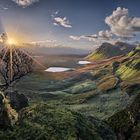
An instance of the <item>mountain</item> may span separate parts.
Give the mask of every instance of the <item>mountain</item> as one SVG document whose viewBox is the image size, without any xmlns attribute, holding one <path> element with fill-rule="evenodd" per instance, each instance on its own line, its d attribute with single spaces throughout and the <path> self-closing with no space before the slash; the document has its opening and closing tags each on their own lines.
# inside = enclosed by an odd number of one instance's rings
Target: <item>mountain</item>
<svg viewBox="0 0 140 140">
<path fill-rule="evenodd" d="M 28 44 L 19 44 L 21 45 L 17 45 L 17 47 L 25 50 L 35 55 L 86 55 L 90 53 L 90 50 L 82 49 L 78 48 L 74 48 L 65 46 L 57 46 L 51 47 L 43 46 Z M 0 43 L 0 50 L 3 46 L 2 43 L 1 45 Z"/>
<path fill-rule="evenodd" d="M 24 44 L 20 47 L 23 48 L 28 51 L 35 54 L 50 55 L 86 55 L 91 51 L 89 50 L 76 48 L 61 46 L 57 46 L 51 47 L 41 46 L 29 44 Z"/>
<path fill-rule="evenodd" d="M 114 45 L 109 43 L 104 43 L 92 53 L 86 57 L 87 59 L 92 60 L 99 60 L 107 58 L 111 58 L 112 57 L 126 54 L 136 47 L 135 45 L 131 45 L 123 42 L 116 42 Z"/>
</svg>

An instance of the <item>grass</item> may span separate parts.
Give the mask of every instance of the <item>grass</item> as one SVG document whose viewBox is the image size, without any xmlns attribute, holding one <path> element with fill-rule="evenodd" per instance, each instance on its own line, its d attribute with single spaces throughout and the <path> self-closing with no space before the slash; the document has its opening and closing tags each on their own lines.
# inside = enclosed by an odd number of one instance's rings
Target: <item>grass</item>
<svg viewBox="0 0 140 140">
<path fill-rule="evenodd" d="M 139 70 L 133 69 L 134 68 L 130 68 L 124 65 L 122 65 L 117 71 L 116 73 L 120 76 L 122 80 L 131 80 L 131 78 L 133 78 L 137 77 L 140 73 Z M 136 78 L 136 79 L 137 79 L 138 78 Z"/>
<path fill-rule="evenodd" d="M 78 139 L 87 140 L 93 140 L 91 139 L 98 140 L 103 140 L 101 139 L 108 140 L 114 140 L 115 136 L 113 132 L 112 131 L 107 124 L 103 122 L 98 120 L 99 119 L 85 117 L 82 115 L 73 111 L 69 110 L 65 108 L 58 108 L 58 107 L 53 105 L 53 106 L 48 105 L 45 103 L 40 103 L 31 106 L 25 109 L 20 112 L 18 123 L 14 126 L 12 130 L 8 130 L 3 133 L 0 130 L 0 139 L 9 140 L 13 140 L 11 139 L 18 140 L 26 140 L 24 139 L 33 140 L 46 140 L 44 139 L 53 140 L 74 140 Z"/>
<path fill-rule="evenodd" d="M 95 82 L 94 82 L 90 80 L 85 80 L 87 81 L 84 81 L 80 83 L 78 83 L 71 87 L 65 90 L 64 91 L 71 94 L 75 94 L 87 92 L 92 90 L 96 89 L 96 85 Z"/>
<path fill-rule="evenodd" d="M 123 93 L 123 91 L 122 91 L 118 88 L 106 93 L 102 93 L 102 94 L 97 93 L 91 94 L 94 92 L 91 92 L 90 97 L 86 102 L 74 102 L 74 101 L 82 98 L 83 96 L 79 94 L 79 99 L 77 94 L 77 98 L 74 98 L 73 96 L 69 99 L 71 99 L 72 97 L 72 103 L 74 104 L 69 104 L 68 108 L 69 107 L 74 110 L 77 111 L 78 111 L 83 114 L 89 116 L 94 116 L 101 119 L 105 119 L 112 115 L 119 110 L 126 107 L 129 103 L 130 99 L 128 95 Z M 86 94 L 85 92 L 85 94 L 84 97 Z M 71 100 L 69 100 L 69 101 L 70 102 Z M 89 93 L 88 94 L 89 96 Z"/>
<path fill-rule="evenodd" d="M 86 59 L 93 60 L 100 60 L 104 58 L 103 54 L 101 54 L 94 52 L 96 53 L 93 53 L 86 57 Z"/>
<path fill-rule="evenodd" d="M 106 91 L 110 89 L 115 88 L 118 81 L 118 79 L 116 77 L 112 76 L 106 76 L 100 80 L 97 84 L 98 89 L 100 89 L 102 91 Z"/>
</svg>

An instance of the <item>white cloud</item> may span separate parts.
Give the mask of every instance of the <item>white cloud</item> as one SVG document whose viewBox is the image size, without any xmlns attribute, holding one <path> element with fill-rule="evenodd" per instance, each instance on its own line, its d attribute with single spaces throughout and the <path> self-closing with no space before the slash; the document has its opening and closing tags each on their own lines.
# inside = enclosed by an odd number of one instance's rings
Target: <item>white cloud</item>
<svg viewBox="0 0 140 140">
<path fill-rule="evenodd" d="M 77 41 L 82 39 L 90 41 L 99 41 L 103 40 L 106 41 L 112 39 L 112 35 L 113 36 L 111 32 L 107 30 L 105 31 L 99 31 L 99 33 L 98 34 L 88 35 L 74 36 L 72 35 L 68 37 L 70 38 Z"/>
<path fill-rule="evenodd" d="M 32 4 L 39 1 L 40 0 L 11 0 L 14 2 L 18 5 L 24 7 L 30 6 Z"/>
<path fill-rule="evenodd" d="M 34 41 L 29 43 L 32 44 L 41 44 L 52 43 L 56 43 L 58 41 L 54 40 L 41 40 L 39 41 Z"/>
<path fill-rule="evenodd" d="M 93 41 L 94 43 L 105 42 L 113 42 L 118 39 L 124 40 L 128 39 L 128 40 L 135 36 L 136 36 L 136 34 L 140 32 L 140 17 L 133 17 L 129 16 L 129 14 L 128 9 L 124 8 L 118 7 L 111 15 L 105 18 L 105 22 L 110 28 L 110 30 L 102 31 L 100 31 L 96 34 L 90 35 L 72 36 L 68 36 L 72 39 L 74 40 L 78 40 L 85 39 L 83 40 Z"/>
<path fill-rule="evenodd" d="M 114 34 L 119 37 L 126 38 L 134 37 L 136 34 L 136 33 L 140 31 L 140 18 L 138 17 L 130 17 L 129 14 L 128 9 L 124 8 L 118 7 L 110 16 L 106 17 L 105 22 L 108 26 L 109 25 L 112 32 Z"/>
<path fill-rule="evenodd" d="M 55 17 L 54 19 L 54 23 L 52 23 L 56 26 L 62 26 L 66 28 L 72 28 L 72 26 L 69 21 L 68 21 L 66 17 L 63 18 L 59 17 Z"/>
<path fill-rule="evenodd" d="M 29 42 L 28 44 L 41 46 L 46 47 L 44 46 L 49 47 L 54 47 L 59 45 L 60 43 L 56 40 L 46 39 L 48 40 L 41 40 Z"/>
<path fill-rule="evenodd" d="M 99 31 L 98 34 L 96 34 L 85 36 L 85 37 L 90 39 L 94 39 L 94 41 L 98 39 L 99 40 L 110 40 L 111 39 L 113 35 L 112 35 L 111 31 L 106 30 L 104 31 Z"/>
<path fill-rule="evenodd" d="M 76 40 L 77 41 L 81 39 L 81 37 L 79 36 L 75 36 L 72 35 L 68 37 L 72 39 L 72 40 Z"/>
<path fill-rule="evenodd" d="M 53 23 L 54 26 L 60 26 L 56 23 Z"/>
</svg>

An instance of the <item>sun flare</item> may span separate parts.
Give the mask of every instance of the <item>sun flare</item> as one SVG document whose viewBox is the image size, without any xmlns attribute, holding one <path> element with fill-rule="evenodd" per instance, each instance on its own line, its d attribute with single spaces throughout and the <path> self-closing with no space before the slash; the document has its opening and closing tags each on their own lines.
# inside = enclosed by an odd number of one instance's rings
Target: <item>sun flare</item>
<svg viewBox="0 0 140 140">
<path fill-rule="evenodd" d="M 10 45 L 16 44 L 18 43 L 14 40 L 10 38 L 11 39 L 8 39 L 7 43 Z"/>
</svg>

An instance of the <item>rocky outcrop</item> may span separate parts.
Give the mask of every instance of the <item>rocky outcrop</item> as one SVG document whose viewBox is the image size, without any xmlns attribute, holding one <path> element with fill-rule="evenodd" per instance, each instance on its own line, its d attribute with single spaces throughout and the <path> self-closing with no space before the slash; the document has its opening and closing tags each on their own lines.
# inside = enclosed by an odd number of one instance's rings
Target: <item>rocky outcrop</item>
<svg viewBox="0 0 140 140">
<path fill-rule="evenodd" d="M 118 139 L 119 140 L 134 140 L 131 138 L 135 138 L 135 140 L 139 139 L 139 135 L 138 131 L 140 130 L 140 100 L 140 92 L 135 98 L 133 101 L 133 103 L 129 106 L 123 110 L 120 111 L 116 113 L 107 120 L 109 125 L 111 126 L 117 135 Z"/>
<path fill-rule="evenodd" d="M 140 84 L 138 83 L 129 84 L 125 83 L 122 83 L 121 85 L 121 89 L 126 92 L 129 96 L 136 95 L 139 91 L 140 93 Z"/>
<path fill-rule="evenodd" d="M 17 111 L 18 111 L 28 106 L 28 98 L 23 94 L 19 94 L 18 91 L 11 90 L 7 90 L 6 92 L 5 90 L 5 94 L 8 99 L 9 99 L 11 107 L 15 109 Z"/>
<path fill-rule="evenodd" d="M 16 111 L 12 109 L 8 101 L 4 96 L 3 93 L 0 93 L 0 129 L 6 129 L 12 126 L 17 120 L 18 115 L 17 115 Z"/>
<path fill-rule="evenodd" d="M 116 61 L 112 63 L 112 70 L 113 76 L 116 72 L 116 71 L 120 64 L 121 63 Z"/>
<path fill-rule="evenodd" d="M 10 125 L 10 121 L 9 120 L 8 115 L 4 107 L 4 102 L 3 104 L 4 95 L 3 97 L 2 93 L 0 93 L 0 129 L 2 129 Z"/>
</svg>

